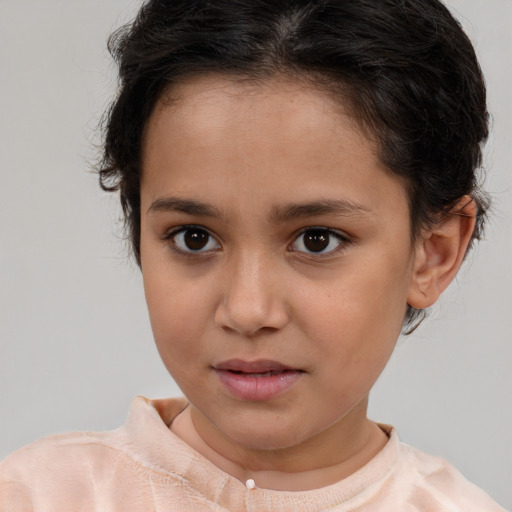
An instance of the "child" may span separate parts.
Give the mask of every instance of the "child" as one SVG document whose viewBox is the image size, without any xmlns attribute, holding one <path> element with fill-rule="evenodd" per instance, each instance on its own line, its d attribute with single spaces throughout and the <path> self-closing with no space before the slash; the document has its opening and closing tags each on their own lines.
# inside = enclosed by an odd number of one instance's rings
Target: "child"
<svg viewBox="0 0 512 512">
<path fill-rule="evenodd" d="M 148 1 L 133 25 L 118 33 L 111 42 L 120 66 L 121 90 L 109 115 L 100 180 L 104 189 L 119 190 L 136 258 L 141 268 L 154 337 L 162 359 L 188 400 L 135 400 L 125 426 L 113 432 L 61 435 L 38 442 L 5 459 L 0 470 L 0 510 L 139 510 L 317 510 L 359 511 L 435 510 L 494 511 L 503 510 L 446 462 L 400 443 L 394 428 L 369 421 L 366 414 L 369 391 L 390 357 L 401 329 L 412 330 L 454 277 L 472 241 L 480 235 L 487 204 L 476 186 L 482 143 L 487 137 L 487 115 L 483 80 L 470 43 L 446 9 L 435 0 L 387 0 L 383 2 L 327 0 L 157 1 Z"/>
</svg>

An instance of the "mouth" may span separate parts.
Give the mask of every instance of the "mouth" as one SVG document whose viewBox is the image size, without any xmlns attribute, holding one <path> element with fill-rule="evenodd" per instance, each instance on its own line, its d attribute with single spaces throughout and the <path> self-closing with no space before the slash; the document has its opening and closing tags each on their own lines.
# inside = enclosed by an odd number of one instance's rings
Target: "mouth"
<svg viewBox="0 0 512 512">
<path fill-rule="evenodd" d="M 275 361 L 267 360 L 248 361 L 233 359 L 215 365 L 212 367 L 228 393 L 239 399 L 247 401 L 266 401 L 275 398 L 291 389 L 305 373 L 303 370 L 287 366 Z"/>
<path fill-rule="evenodd" d="M 292 371 L 294 370 L 281 370 L 277 371 L 277 370 L 261 372 L 245 372 L 233 370 L 226 370 L 236 374 L 249 376 L 256 377 L 268 377 L 281 374 L 287 372 Z"/>
</svg>

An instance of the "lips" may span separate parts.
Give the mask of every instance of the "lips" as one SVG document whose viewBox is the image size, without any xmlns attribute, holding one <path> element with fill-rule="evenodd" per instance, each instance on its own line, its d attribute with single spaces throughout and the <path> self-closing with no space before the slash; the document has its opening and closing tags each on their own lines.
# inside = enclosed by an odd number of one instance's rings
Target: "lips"
<svg viewBox="0 0 512 512">
<path fill-rule="evenodd" d="M 265 401 L 273 399 L 289 390 L 305 374 L 302 370 L 289 367 L 278 362 L 269 360 L 246 361 L 238 359 L 232 359 L 218 364 L 213 367 L 220 381 L 231 395 L 239 399 L 249 401 Z"/>
</svg>

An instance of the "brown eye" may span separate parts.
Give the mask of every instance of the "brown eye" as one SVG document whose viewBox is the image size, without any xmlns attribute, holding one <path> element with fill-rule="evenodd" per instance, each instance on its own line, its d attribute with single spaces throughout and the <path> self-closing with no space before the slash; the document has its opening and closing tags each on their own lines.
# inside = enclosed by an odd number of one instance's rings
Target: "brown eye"
<svg viewBox="0 0 512 512">
<path fill-rule="evenodd" d="M 311 228 L 302 232 L 292 245 L 292 248 L 296 251 L 314 254 L 324 254 L 333 252 L 347 240 L 343 235 L 326 228 Z"/>
<path fill-rule="evenodd" d="M 188 249 L 193 250 L 200 250 L 204 248 L 207 244 L 210 236 L 206 232 L 198 230 L 187 230 L 184 234 L 184 242 Z"/>
<path fill-rule="evenodd" d="M 220 246 L 216 240 L 205 230 L 200 228 L 190 227 L 192 228 L 186 228 L 174 233 L 171 237 L 175 246 L 180 250 L 184 252 L 205 252 L 219 248 Z"/>
<path fill-rule="evenodd" d="M 309 251 L 314 252 L 321 252 L 327 248 L 329 244 L 330 239 L 330 235 L 324 231 L 316 230 L 306 232 L 303 236 L 303 241 L 304 245 Z"/>
</svg>

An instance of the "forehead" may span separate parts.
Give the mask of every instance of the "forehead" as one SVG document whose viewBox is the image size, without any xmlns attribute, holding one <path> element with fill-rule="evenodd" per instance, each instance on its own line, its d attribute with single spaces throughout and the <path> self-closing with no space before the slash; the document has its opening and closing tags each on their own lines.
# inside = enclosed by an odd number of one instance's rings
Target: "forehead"
<svg viewBox="0 0 512 512">
<path fill-rule="evenodd" d="M 308 201 L 325 196 L 334 186 L 339 194 L 350 195 L 349 201 L 379 204 L 383 185 L 393 189 L 395 195 L 403 196 L 405 187 L 379 161 L 374 143 L 364 134 L 354 119 L 345 112 L 342 104 L 324 91 L 299 81 L 282 78 L 255 83 L 214 75 L 187 81 L 169 90 L 157 105 L 147 125 L 143 146 L 142 189 L 154 200 L 161 190 L 174 193 L 192 194 L 198 187 L 216 194 L 228 203 L 253 191 L 277 201 L 285 192 L 291 192 L 290 183 L 303 185 L 293 190 L 298 200 Z"/>
<path fill-rule="evenodd" d="M 348 110 L 344 101 L 337 101 L 332 93 L 327 93 L 327 89 L 316 85 L 305 77 L 286 75 L 279 75 L 262 79 L 250 78 L 213 73 L 203 76 L 190 78 L 167 89 L 158 103 L 160 109 L 170 108 L 177 115 L 176 120 L 182 114 L 188 117 L 195 115 L 203 116 L 205 114 L 225 120 L 229 119 L 236 120 L 237 114 L 246 121 L 252 114 L 256 116 L 265 111 L 275 111 L 277 106 L 286 116 L 300 116 L 301 125 L 306 127 L 315 123 L 325 123 L 327 117 L 333 117 L 337 113 L 348 116 Z M 353 128 L 358 128 L 355 120 Z"/>
</svg>

